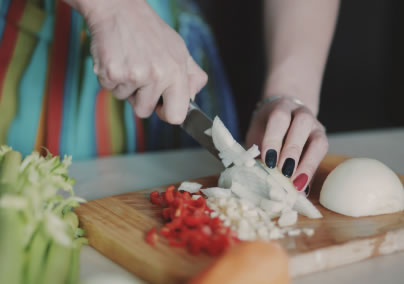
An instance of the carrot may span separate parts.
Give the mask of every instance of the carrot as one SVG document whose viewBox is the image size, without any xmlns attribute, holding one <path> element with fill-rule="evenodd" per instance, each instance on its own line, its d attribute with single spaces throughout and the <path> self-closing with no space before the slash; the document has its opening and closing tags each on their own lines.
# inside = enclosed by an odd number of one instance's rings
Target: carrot
<svg viewBox="0 0 404 284">
<path fill-rule="evenodd" d="M 188 282 L 188 284 L 219 284 L 223 283 L 240 284 L 285 284 L 289 283 L 288 268 L 288 259 L 287 255 L 280 245 L 274 242 L 269 243 L 260 241 L 255 242 L 242 242 L 232 247 L 224 254 L 220 257 L 210 266 Z"/>
</svg>

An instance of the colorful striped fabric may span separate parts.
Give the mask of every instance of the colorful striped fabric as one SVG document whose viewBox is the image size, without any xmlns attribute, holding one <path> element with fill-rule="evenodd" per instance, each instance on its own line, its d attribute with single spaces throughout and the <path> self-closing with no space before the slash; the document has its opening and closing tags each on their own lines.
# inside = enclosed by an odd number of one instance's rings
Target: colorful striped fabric
<svg viewBox="0 0 404 284">
<path fill-rule="evenodd" d="M 85 159 L 101 156 L 195 146 L 195 142 L 177 127 L 160 121 L 155 114 L 146 120 L 141 120 L 134 115 L 129 103 L 116 100 L 110 92 L 101 88 L 92 69 L 93 62 L 89 50 L 89 34 L 83 18 L 61 0 L 1 0 L 0 5 L 0 144 L 8 144 L 25 155 L 35 150 L 40 151 L 45 147 L 52 153 L 61 155 L 70 154 L 75 159 Z M 158 0 L 148 0 L 149 4 L 153 7 L 163 20 L 179 32 L 184 39 L 193 58 L 209 75 L 209 83 L 197 97 L 197 103 L 211 116 L 219 115 L 237 138 L 238 132 L 235 110 L 231 93 L 210 30 L 200 17 L 198 9 L 191 1 L 181 0 L 162 1 Z"/>
</svg>

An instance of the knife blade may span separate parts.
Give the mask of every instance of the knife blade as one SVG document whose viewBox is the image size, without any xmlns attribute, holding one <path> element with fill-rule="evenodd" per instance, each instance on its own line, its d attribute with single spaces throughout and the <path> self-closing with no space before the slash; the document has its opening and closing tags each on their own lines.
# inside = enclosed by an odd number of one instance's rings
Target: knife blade
<svg viewBox="0 0 404 284">
<path fill-rule="evenodd" d="M 219 153 L 215 147 L 211 136 L 205 134 L 205 131 L 213 126 L 213 122 L 199 107 L 195 102 L 191 100 L 188 108 L 188 112 L 185 121 L 181 125 L 182 129 L 186 132 L 198 142 L 201 146 L 207 150 L 213 155 L 220 161 Z M 259 161 L 255 160 L 256 165 L 270 175 L 270 173 Z"/>
<path fill-rule="evenodd" d="M 191 100 L 188 109 L 187 115 L 185 121 L 181 125 L 182 129 L 197 141 L 201 146 L 207 150 L 218 159 L 220 160 L 219 153 L 215 147 L 211 136 L 205 134 L 206 129 L 212 128 L 213 122 L 199 107 L 195 102 Z"/>
</svg>

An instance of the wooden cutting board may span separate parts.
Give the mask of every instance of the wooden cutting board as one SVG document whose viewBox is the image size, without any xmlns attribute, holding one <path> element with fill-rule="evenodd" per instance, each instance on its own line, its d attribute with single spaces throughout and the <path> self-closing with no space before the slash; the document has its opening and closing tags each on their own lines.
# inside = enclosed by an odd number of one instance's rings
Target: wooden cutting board
<svg viewBox="0 0 404 284">
<path fill-rule="evenodd" d="M 206 267 L 213 259 L 205 255 L 193 256 L 189 254 L 182 248 L 171 248 L 165 239 L 161 238 L 154 248 L 145 243 L 144 238 L 145 233 L 154 226 L 158 228 L 162 226 L 162 221 L 157 215 L 159 208 L 151 204 L 148 198 L 150 192 L 157 190 L 164 191 L 164 187 L 149 189 L 100 199 L 83 204 L 76 211 L 89 240 L 89 244 L 100 252 L 146 281 L 153 283 L 182 283 Z M 404 212 L 370 217 L 354 218 L 341 215 L 330 211 L 322 207 L 318 202 L 320 189 L 328 173 L 346 158 L 338 155 L 328 155 L 320 166 L 313 183 L 310 199 L 325 217 L 321 219 L 310 219 L 300 216 L 297 227 L 311 227 L 315 229 L 315 234 L 311 238 L 304 235 L 293 237 L 287 237 L 281 240 L 282 245 L 287 249 L 290 257 L 290 272 L 292 277 L 305 274 L 359 261 L 380 255 L 388 254 L 404 249 Z M 195 180 L 205 186 L 216 186 L 218 177 L 207 177 Z M 404 182 L 404 176 L 400 176 L 402 182 Z"/>
</svg>

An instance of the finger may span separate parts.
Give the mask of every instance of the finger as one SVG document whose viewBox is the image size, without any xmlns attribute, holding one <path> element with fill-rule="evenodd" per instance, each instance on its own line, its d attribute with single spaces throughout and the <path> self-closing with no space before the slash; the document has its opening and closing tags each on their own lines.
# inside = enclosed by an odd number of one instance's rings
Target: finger
<svg viewBox="0 0 404 284">
<path fill-rule="evenodd" d="M 286 139 L 281 151 L 279 162 L 279 166 L 282 170 L 282 173 L 287 177 L 292 177 L 294 171 L 296 166 L 299 162 L 300 157 L 304 147 L 311 132 L 315 123 L 315 119 L 311 113 L 303 108 L 299 108 L 296 112 L 293 113 L 293 119 L 287 134 Z"/>
<path fill-rule="evenodd" d="M 266 125 L 265 134 L 262 143 L 262 159 L 268 167 L 273 168 L 278 164 L 278 156 L 280 152 L 284 138 L 288 130 L 290 124 L 291 118 L 291 112 L 287 109 L 281 106 L 279 106 L 270 113 Z"/>
<path fill-rule="evenodd" d="M 114 95 L 117 99 L 122 100 L 126 99 L 135 93 L 136 89 L 137 89 L 135 85 L 133 83 L 127 82 L 129 83 L 122 83 L 117 85 L 112 91 Z"/>
<path fill-rule="evenodd" d="M 206 84 L 208 80 L 208 76 L 207 75 L 198 65 L 193 59 L 190 55 L 187 63 L 188 79 L 191 99 L 194 100 L 195 97 Z"/>
<path fill-rule="evenodd" d="M 156 112 L 159 117 L 163 120 L 171 124 L 181 124 L 185 119 L 190 99 L 190 95 L 188 82 L 185 77 L 181 76 L 170 86 L 165 90 L 162 96 L 164 101 L 163 105 L 156 108 Z"/>
<path fill-rule="evenodd" d="M 319 165 L 328 151 L 328 140 L 325 133 L 322 129 L 318 129 L 313 131 L 308 139 L 306 148 L 304 152 L 301 160 L 296 170 L 296 172 L 293 178 L 293 182 L 296 188 L 300 191 L 306 188 L 312 179 Z"/>
<path fill-rule="evenodd" d="M 141 118 L 147 118 L 152 114 L 155 109 L 159 99 L 164 89 L 165 88 L 155 84 L 151 84 L 141 88 L 137 90 L 135 94 L 131 96 L 128 100 L 131 104 L 137 116 Z"/>
<path fill-rule="evenodd" d="M 107 90 L 112 90 L 116 88 L 117 87 L 117 83 L 114 82 L 106 78 L 102 77 L 98 77 L 98 80 L 101 87 Z"/>
</svg>

